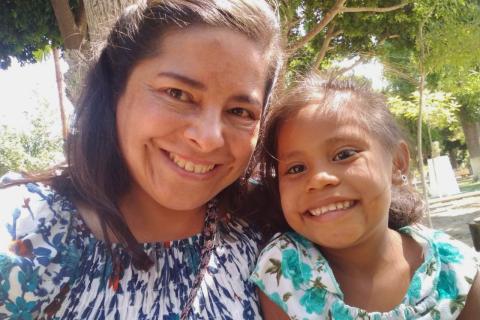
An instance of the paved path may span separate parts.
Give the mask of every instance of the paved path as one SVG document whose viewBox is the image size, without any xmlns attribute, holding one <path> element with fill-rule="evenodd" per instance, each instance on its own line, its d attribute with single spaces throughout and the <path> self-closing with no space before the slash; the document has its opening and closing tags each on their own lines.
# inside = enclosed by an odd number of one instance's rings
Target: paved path
<svg viewBox="0 0 480 320">
<path fill-rule="evenodd" d="M 434 228 L 442 230 L 453 236 L 453 237 L 462 241 L 473 247 L 473 243 L 471 237 L 468 225 L 471 222 L 476 218 L 480 218 L 480 192 L 463 193 L 458 195 L 430 200 L 430 207 L 432 223 Z"/>
</svg>

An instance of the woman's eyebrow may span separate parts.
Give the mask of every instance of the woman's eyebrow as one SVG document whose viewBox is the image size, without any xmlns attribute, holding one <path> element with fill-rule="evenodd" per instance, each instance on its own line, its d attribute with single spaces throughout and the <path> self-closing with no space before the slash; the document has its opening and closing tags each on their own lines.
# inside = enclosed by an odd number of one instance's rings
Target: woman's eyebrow
<svg viewBox="0 0 480 320">
<path fill-rule="evenodd" d="M 167 72 L 161 72 L 157 74 L 157 76 L 162 77 L 168 77 L 184 83 L 194 88 L 202 90 L 206 90 L 207 89 L 206 85 L 199 81 L 180 74 L 173 72 L 169 72 L 165 71 Z"/>
<path fill-rule="evenodd" d="M 238 94 L 240 95 L 234 95 L 232 98 L 233 101 L 250 104 L 253 105 L 262 106 L 262 103 L 256 98 L 250 95 L 242 94 Z"/>
</svg>

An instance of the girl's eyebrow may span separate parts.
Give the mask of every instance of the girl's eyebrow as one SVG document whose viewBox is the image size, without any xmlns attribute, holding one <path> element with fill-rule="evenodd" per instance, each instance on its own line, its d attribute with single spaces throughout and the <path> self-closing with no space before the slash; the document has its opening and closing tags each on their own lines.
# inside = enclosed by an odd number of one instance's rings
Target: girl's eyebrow
<svg viewBox="0 0 480 320">
<path fill-rule="evenodd" d="M 327 145 L 332 145 L 344 143 L 356 143 L 365 144 L 366 142 L 365 138 L 360 135 L 361 134 L 356 134 L 346 133 L 348 134 L 343 134 L 332 137 L 326 140 L 325 143 Z"/>
<path fill-rule="evenodd" d="M 282 153 L 278 155 L 277 160 L 279 162 L 283 162 L 288 161 L 290 158 L 294 158 L 302 155 L 304 153 L 298 150 L 293 150 L 286 153 Z"/>
<path fill-rule="evenodd" d="M 344 134 L 340 134 L 333 137 L 327 139 L 323 142 L 326 147 L 339 144 L 350 144 L 365 145 L 369 142 L 363 137 L 359 134 L 346 133 Z M 303 151 L 294 149 L 288 151 L 285 153 L 278 153 L 278 161 L 287 161 L 291 158 L 294 158 L 303 155 Z"/>
</svg>

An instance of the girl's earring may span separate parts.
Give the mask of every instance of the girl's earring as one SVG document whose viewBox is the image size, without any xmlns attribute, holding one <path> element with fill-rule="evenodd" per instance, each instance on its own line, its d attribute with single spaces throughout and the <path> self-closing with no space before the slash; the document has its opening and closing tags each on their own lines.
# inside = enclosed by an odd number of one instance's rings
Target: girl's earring
<svg viewBox="0 0 480 320">
<path fill-rule="evenodd" d="M 402 174 L 401 173 L 402 185 L 406 186 L 407 184 L 408 186 L 408 177 L 406 175 Z"/>
</svg>

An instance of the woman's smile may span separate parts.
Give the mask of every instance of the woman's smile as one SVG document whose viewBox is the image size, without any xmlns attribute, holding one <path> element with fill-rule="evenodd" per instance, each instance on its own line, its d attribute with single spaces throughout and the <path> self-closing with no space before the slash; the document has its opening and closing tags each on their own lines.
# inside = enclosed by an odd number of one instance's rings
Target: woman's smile
<svg viewBox="0 0 480 320">
<path fill-rule="evenodd" d="M 198 174 L 203 174 L 207 173 L 211 171 L 215 168 L 216 164 L 204 164 L 192 161 L 189 160 L 179 155 L 169 152 L 168 155 L 171 160 L 175 164 L 180 168 L 188 172 Z"/>
<path fill-rule="evenodd" d="M 266 71 L 261 52 L 254 42 L 240 34 L 219 28 L 193 27 L 186 32 L 179 30 L 169 32 L 163 39 L 159 54 L 143 61 L 134 68 L 128 81 L 124 94 L 120 97 L 117 110 L 117 125 L 120 147 L 138 191 L 146 193 L 154 205 L 165 206 L 173 210 L 191 210 L 198 209 L 241 176 L 247 165 L 256 143 L 265 85 Z"/>
</svg>

